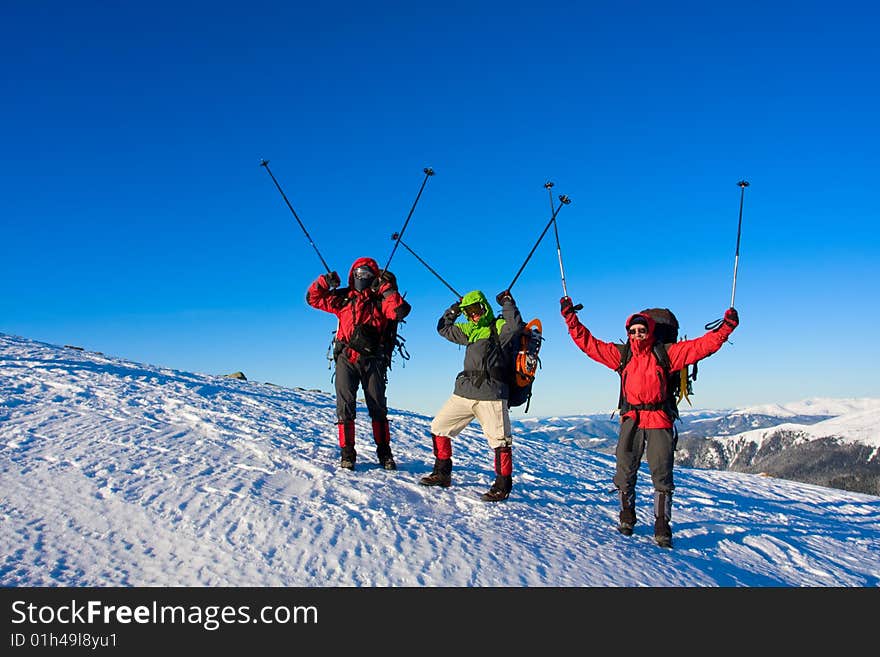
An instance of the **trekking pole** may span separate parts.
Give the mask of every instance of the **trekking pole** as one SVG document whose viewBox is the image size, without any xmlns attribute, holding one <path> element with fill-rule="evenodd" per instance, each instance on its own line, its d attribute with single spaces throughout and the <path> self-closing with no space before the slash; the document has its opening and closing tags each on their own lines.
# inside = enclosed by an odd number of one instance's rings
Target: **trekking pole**
<svg viewBox="0 0 880 657">
<path fill-rule="evenodd" d="M 311 237 L 289 201 L 281 187 L 269 168 L 268 164 L 268 160 L 261 160 L 260 165 L 266 169 L 293 215 L 305 234 L 309 242 L 314 249 L 325 268 L 328 273 L 331 272 L 330 267 L 321 255 Z"/>
<path fill-rule="evenodd" d="M 397 243 L 401 245 L 407 250 L 451 291 L 455 294 L 457 298 L 461 299 L 462 295 L 452 287 L 429 265 L 421 258 L 405 243 L 402 240 L 399 233 L 393 233 L 390 239 L 397 241 Z"/>
<path fill-rule="evenodd" d="M 553 222 L 559 264 L 563 291 L 563 296 L 568 297 L 567 289 L 564 270 L 557 224 L 555 217 L 556 210 L 552 193 L 552 188 L 555 184 L 551 181 L 547 181 L 544 186 L 548 191 L 551 209 L 551 213 L 554 217 Z M 573 307 L 575 311 L 583 309 L 583 304 L 578 304 Z"/>
<path fill-rule="evenodd" d="M 736 246 L 734 268 L 732 293 L 730 307 L 734 307 L 734 303 L 736 288 L 736 284 L 738 263 L 741 237 L 742 213 L 745 188 L 749 186 L 749 182 L 742 180 L 736 184 L 741 188 L 741 196 L 739 210 L 739 214 Z"/>
<path fill-rule="evenodd" d="M 742 213 L 745 188 L 749 186 L 749 182 L 742 180 L 736 184 L 741 188 L 741 196 L 740 200 L 738 225 L 734 264 L 732 292 L 730 306 L 732 309 L 734 305 L 739 255 L 741 236 Z M 704 326 L 708 330 L 713 330 L 719 327 L 723 322 L 723 318 L 708 323 Z"/>
<path fill-rule="evenodd" d="M 569 197 L 565 195 L 559 195 L 559 199 L 561 203 L 559 207 L 554 210 L 550 220 L 545 227 L 540 236 L 523 263 L 510 284 L 506 289 L 510 291 L 543 238 L 550 226 L 550 225 L 554 223 L 557 215 L 563 206 L 569 204 L 571 201 Z"/>
<path fill-rule="evenodd" d="M 380 278 L 386 272 L 395 253 L 401 237 L 405 230 L 415 209 L 420 197 L 429 177 L 434 175 L 433 168 L 427 167 L 423 169 L 425 176 L 418 193 L 400 232 L 393 234 L 398 236 L 396 239 L 392 235 L 392 239 L 395 239 L 395 244 L 383 269 L 380 275 Z"/>
</svg>

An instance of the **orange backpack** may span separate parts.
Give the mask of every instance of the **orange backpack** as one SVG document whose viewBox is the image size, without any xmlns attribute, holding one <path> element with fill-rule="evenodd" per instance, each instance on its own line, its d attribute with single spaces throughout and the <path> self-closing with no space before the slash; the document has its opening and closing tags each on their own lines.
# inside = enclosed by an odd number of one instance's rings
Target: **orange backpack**
<svg viewBox="0 0 880 657">
<path fill-rule="evenodd" d="M 510 396 L 508 402 L 509 407 L 515 407 L 526 404 L 524 412 L 528 412 L 529 404 L 532 394 L 532 386 L 541 363 L 538 355 L 543 341 L 541 321 L 536 318 L 529 322 L 523 329 L 520 339 L 520 346 L 515 358 L 513 376 L 510 385 Z"/>
</svg>

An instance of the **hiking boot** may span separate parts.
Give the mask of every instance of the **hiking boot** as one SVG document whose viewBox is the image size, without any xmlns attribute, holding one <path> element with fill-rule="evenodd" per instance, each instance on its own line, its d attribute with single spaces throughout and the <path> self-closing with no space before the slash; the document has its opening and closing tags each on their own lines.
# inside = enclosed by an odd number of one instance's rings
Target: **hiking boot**
<svg viewBox="0 0 880 657">
<path fill-rule="evenodd" d="M 482 495 L 481 500 L 486 501 L 495 502 L 504 500 L 508 498 L 512 487 L 512 476 L 497 475 L 495 481 L 487 492 Z"/>
<path fill-rule="evenodd" d="M 629 508 L 625 508 L 620 510 L 619 519 L 619 523 L 617 528 L 620 533 L 626 536 L 631 536 L 633 533 L 634 527 L 636 523 L 636 516 L 634 510 Z"/>
<path fill-rule="evenodd" d="M 619 492 L 620 504 L 619 523 L 617 528 L 620 533 L 626 536 L 631 536 L 637 520 L 635 512 L 635 493 L 630 491 L 620 490 Z"/>
<path fill-rule="evenodd" d="M 672 533 L 670 525 L 671 513 L 671 501 L 672 493 L 665 491 L 655 491 L 655 517 L 654 534 L 656 543 L 661 547 L 666 548 L 672 548 Z"/>
<path fill-rule="evenodd" d="M 420 479 L 419 484 L 426 486 L 430 486 L 451 487 L 451 475 L 447 475 L 445 474 L 432 472 Z"/>
<path fill-rule="evenodd" d="M 386 444 L 382 444 L 377 447 L 377 456 L 383 468 L 390 471 L 397 470 L 397 466 L 391 452 L 390 445 Z"/>
<path fill-rule="evenodd" d="M 438 486 L 446 488 L 451 486 L 451 479 L 452 459 L 435 459 L 433 471 L 419 480 L 420 484 L 426 486 Z"/>
<path fill-rule="evenodd" d="M 346 469 L 355 470 L 356 454 L 354 447 L 343 447 L 341 450 L 341 454 L 340 467 Z"/>
<path fill-rule="evenodd" d="M 665 548 L 672 548 L 672 532 L 668 520 L 664 517 L 657 517 L 655 521 L 654 530 L 654 537 L 658 546 Z"/>
</svg>

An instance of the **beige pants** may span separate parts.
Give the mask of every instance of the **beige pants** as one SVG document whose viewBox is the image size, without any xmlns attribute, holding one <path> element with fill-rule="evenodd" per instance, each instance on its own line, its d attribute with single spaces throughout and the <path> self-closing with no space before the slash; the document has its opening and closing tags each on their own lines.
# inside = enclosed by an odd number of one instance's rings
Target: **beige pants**
<svg viewBox="0 0 880 657">
<path fill-rule="evenodd" d="M 431 432 L 435 435 L 451 437 L 457 436 L 475 418 L 479 423 L 490 447 L 494 449 L 500 447 L 511 446 L 513 442 L 507 400 L 472 400 L 452 394 L 434 418 L 431 424 Z"/>
</svg>

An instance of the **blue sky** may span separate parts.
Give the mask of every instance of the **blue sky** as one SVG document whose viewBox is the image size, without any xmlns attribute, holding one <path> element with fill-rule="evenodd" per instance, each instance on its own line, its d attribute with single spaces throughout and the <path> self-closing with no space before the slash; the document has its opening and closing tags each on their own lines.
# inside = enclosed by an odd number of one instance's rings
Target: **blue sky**
<svg viewBox="0 0 880 657">
<path fill-rule="evenodd" d="M 61 2 L 7 6 L 0 22 L 3 103 L 0 107 L 0 217 L 2 232 L 0 331 L 190 371 L 221 374 L 239 370 L 254 380 L 332 390 L 326 352 L 335 319 L 304 304 L 305 289 L 324 268 L 260 163 L 265 157 L 325 260 L 340 273 L 365 254 L 385 263 L 422 181 L 424 166 L 434 169 L 403 240 L 460 292 L 482 288 L 491 298 L 513 279 L 550 217 L 546 180 L 573 200 L 557 217 L 568 292 L 584 308 L 580 317 L 601 339 L 621 340 L 625 316 L 647 306 L 669 306 L 692 338 L 730 303 L 741 179 L 747 179 L 736 297 L 742 323 L 731 343 L 700 366 L 693 406 L 719 408 L 823 396 L 875 396 L 879 346 L 870 335 L 860 335 L 877 297 L 878 65 L 877 10 L 862 3 L 757 3 L 709 6 L 705 3 L 460 3 L 250 3 L 246 6 L 183 2 L 129 6 Z M 547 338 L 530 416 L 610 411 L 617 404 L 617 375 L 588 359 L 571 343 L 557 310 L 562 288 L 552 229 L 537 249 L 512 290 L 526 318 L 541 317 Z M 390 265 L 414 309 L 403 330 L 412 359 L 391 369 L 389 405 L 432 414 L 449 395 L 464 353 L 435 334 L 436 320 L 453 300 L 450 291 L 401 247 Z"/>
</svg>

